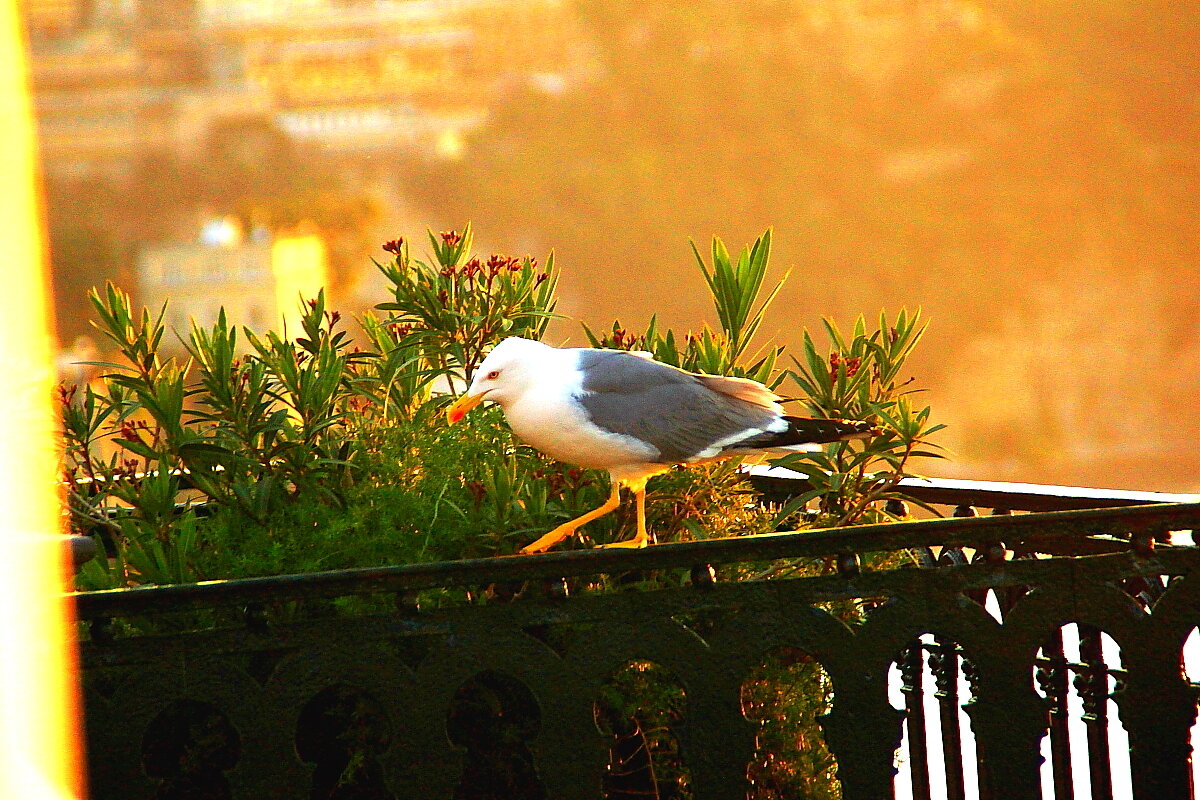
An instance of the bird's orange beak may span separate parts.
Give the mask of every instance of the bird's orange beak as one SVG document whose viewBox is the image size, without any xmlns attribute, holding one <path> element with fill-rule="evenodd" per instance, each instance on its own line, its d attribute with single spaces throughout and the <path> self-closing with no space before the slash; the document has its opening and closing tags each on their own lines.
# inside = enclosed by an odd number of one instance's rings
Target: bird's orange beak
<svg viewBox="0 0 1200 800">
<path fill-rule="evenodd" d="M 452 424 L 458 423 L 469 411 L 479 405 L 485 398 L 486 392 L 474 395 L 468 394 L 461 395 L 446 411 L 446 416 L 449 423 Z"/>
</svg>

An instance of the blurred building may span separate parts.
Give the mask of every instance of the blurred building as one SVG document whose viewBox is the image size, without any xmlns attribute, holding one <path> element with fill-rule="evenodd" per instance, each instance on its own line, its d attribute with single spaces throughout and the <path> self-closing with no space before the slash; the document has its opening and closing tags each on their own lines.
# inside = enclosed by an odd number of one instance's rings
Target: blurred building
<svg viewBox="0 0 1200 800">
<path fill-rule="evenodd" d="M 164 323 L 184 337 L 188 334 L 192 319 L 202 326 L 212 325 L 223 307 L 231 324 L 248 326 L 259 331 L 275 325 L 278 315 L 271 264 L 272 242 L 245 242 L 240 239 L 223 244 L 207 242 L 161 244 L 145 247 L 140 254 L 136 266 L 137 300 L 156 313 L 165 303 L 168 307 Z"/>
<path fill-rule="evenodd" d="M 285 330 L 293 337 L 299 330 L 298 308 L 302 298 L 312 298 L 328 282 L 328 257 L 320 237 L 304 231 L 274 238 L 257 231 L 247 240 L 234 220 L 215 219 L 203 225 L 197 242 L 159 244 L 142 248 L 136 265 L 137 301 L 155 313 L 166 304 L 165 325 L 185 338 L 193 321 L 203 327 L 214 324 L 223 308 L 230 326 L 247 326 L 259 334 L 268 329 Z"/>
<path fill-rule="evenodd" d="M 487 84 L 470 78 L 470 64 L 475 35 L 462 21 L 462 3 L 415 2 L 343 5 L 333 14 L 324 3 L 298 2 L 290 4 L 272 3 L 269 8 L 250 8 L 248 4 L 212 4 L 201 23 L 222 45 L 218 66 L 224 79 L 269 96 L 277 127 L 294 139 L 317 142 L 341 150 L 396 148 L 436 151 L 440 144 L 477 127 L 486 120 Z"/>
<path fill-rule="evenodd" d="M 533 84 L 562 84 L 562 47 L 553 46 L 554 25 L 538 29 L 538 46 L 522 53 L 520 60 L 480 57 L 479 24 L 492 15 L 512 14 L 522 7 L 555 6 L 553 0 L 298 0 L 29 0 L 24 6 L 31 44 L 35 98 L 45 168 L 61 174 L 119 174 L 137 160 L 164 151 L 193 156 L 202 151 L 216 131 L 262 122 L 292 138 L 348 153 L 388 148 L 452 158 L 460 155 L 464 135 L 487 121 L 489 101 L 517 76 Z"/>
</svg>

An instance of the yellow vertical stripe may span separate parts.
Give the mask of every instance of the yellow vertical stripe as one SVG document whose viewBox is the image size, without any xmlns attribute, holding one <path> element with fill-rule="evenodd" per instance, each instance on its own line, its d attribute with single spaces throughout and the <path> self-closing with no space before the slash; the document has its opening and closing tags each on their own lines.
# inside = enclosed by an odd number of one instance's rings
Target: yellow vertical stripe
<svg viewBox="0 0 1200 800">
<path fill-rule="evenodd" d="M 0 798 L 68 798 L 81 796 L 73 630 L 63 593 L 67 583 L 66 551 L 60 536 L 60 502 L 56 487 L 56 429 L 52 404 L 53 350 L 35 140 L 23 33 L 15 2 L 0 2 L 0 219 L 0 241 L 4 250 L 2 274 L 3 298 L 0 307 L 0 531 L 0 705 Z"/>
<path fill-rule="evenodd" d="M 315 299 L 318 293 L 327 283 L 327 253 L 325 244 L 318 234 L 300 234 L 278 237 L 272 247 L 272 270 L 275 281 L 276 301 L 288 338 L 293 339 L 302 333 L 299 306 L 302 298 L 306 300 Z"/>
</svg>

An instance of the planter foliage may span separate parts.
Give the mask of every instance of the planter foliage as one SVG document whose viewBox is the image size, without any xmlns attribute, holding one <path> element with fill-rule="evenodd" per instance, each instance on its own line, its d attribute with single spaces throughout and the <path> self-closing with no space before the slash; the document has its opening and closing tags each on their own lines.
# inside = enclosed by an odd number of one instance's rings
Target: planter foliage
<svg viewBox="0 0 1200 800">
<path fill-rule="evenodd" d="M 556 260 L 474 255 L 472 226 L 429 236 L 430 257 L 416 258 L 402 238 L 383 245 L 389 259 L 377 265 L 390 284 L 389 296 L 360 318 L 347 321 L 320 295 L 302 300 L 301 331 L 282 333 L 237 327 L 221 312 L 214 324 L 176 333 L 165 328 L 166 308 L 137 310 L 127 294 L 111 284 L 89 294 L 97 327 L 115 354 L 97 384 L 60 389 L 65 483 L 73 528 L 99 537 L 108 556 L 88 562 L 79 576 L 80 589 L 101 589 L 510 554 L 559 523 L 598 505 L 608 495 L 607 476 L 552 461 L 513 439 L 497 409 L 484 410 L 450 429 L 441 411 L 467 383 L 488 349 L 506 336 L 542 337 L 555 314 Z M 801 357 L 788 359 L 780 347 L 754 345 L 766 311 L 783 281 L 765 290 L 771 243 L 770 230 L 734 257 L 716 237 L 707 258 L 692 248 L 712 296 L 718 327 L 680 334 L 651 321 L 636 333 L 618 323 L 600 334 L 583 329 L 592 346 L 650 351 L 659 360 L 693 371 L 750 377 L 795 400 L 790 414 L 871 420 L 881 431 L 870 441 L 837 443 L 775 462 L 808 473 L 813 489 L 780 509 L 756 502 L 732 461 L 672 471 L 651 483 L 648 523 L 659 541 L 756 534 L 775 530 L 883 521 L 914 459 L 937 457 L 929 409 L 914 402 L 915 387 L 904 366 L 925 329 L 919 313 L 881 314 L 875 327 L 859 317 L 849 336 L 826 320 L 822 345 L 806 331 Z M 769 665 L 748 685 L 744 702 L 756 718 L 772 721 L 763 742 L 798 748 L 791 756 L 772 751 L 753 767 L 761 797 L 832 797 L 837 791 L 828 754 L 803 744 L 820 740 L 815 720 L 830 688 L 816 663 L 792 656 Z M 600 725 L 614 736 L 614 753 L 641 748 L 657 796 L 689 796 L 670 727 L 681 689 L 646 665 L 635 664 L 613 678 L 613 692 L 598 709 Z M 570 548 L 627 537 L 633 510 L 627 508 L 588 525 Z M 732 568 L 720 577 L 734 580 L 831 571 L 830 563 L 789 562 L 758 569 Z M 850 624 L 861 618 L 863 610 L 850 604 L 835 611 Z M 678 574 L 649 574 L 648 586 L 683 580 Z"/>
</svg>

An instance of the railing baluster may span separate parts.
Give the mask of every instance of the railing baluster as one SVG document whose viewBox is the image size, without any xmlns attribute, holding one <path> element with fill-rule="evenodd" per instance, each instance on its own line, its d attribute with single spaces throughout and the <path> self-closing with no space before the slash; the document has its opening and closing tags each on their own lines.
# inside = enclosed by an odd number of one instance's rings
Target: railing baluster
<svg viewBox="0 0 1200 800">
<path fill-rule="evenodd" d="M 930 771 L 924 703 L 924 651 L 919 641 L 903 650 L 900 662 L 902 685 L 900 690 L 904 693 L 909 745 L 909 754 L 911 781 L 914 800 L 930 800 Z"/>
<path fill-rule="evenodd" d="M 993 775 L 985 755 L 985 750 L 977 736 L 976 746 L 977 783 L 980 800 L 995 800 Z M 981 677 L 978 667 L 971 661 L 964 658 L 962 662 L 962 670 L 971 694 L 972 702 L 980 696 L 980 685 Z M 972 722 L 972 731 L 976 736 L 979 732 Z"/>
<path fill-rule="evenodd" d="M 1074 797 L 1068 712 L 1069 674 L 1066 664 L 1063 646 L 1063 631 L 1058 627 L 1043 648 L 1044 660 L 1038 667 L 1036 673 L 1037 682 L 1047 699 L 1052 774 L 1055 800 L 1069 800 Z"/>
<path fill-rule="evenodd" d="M 1093 800 L 1112 800 L 1112 781 L 1108 732 L 1109 721 L 1107 707 L 1109 694 L 1107 666 L 1103 657 L 1100 631 L 1092 626 L 1079 624 L 1081 674 L 1076 677 L 1075 685 L 1081 696 L 1084 710 L 1083 719 L 1086 726 L 1091 794 Z"/>
<path fill-rule="evenodd" d="M 1132 795 L 1138 800 L 1191 800 L 1195 797 L 1192 772 L 1193 751 L 1191 733 L 1196 720 L 1197 706 L 1197 688 L 1180 669 L 1180 652 L 1169 646 L 1150 659 L 1133 651 L 1122 653 L 1123 671 L 1110 670 L 1118 680 L 1114 695 L 1119 711 L 1121 723 L 1128 735 Z M 1188 641 L 1184 646 L 1189 651 L 1194 644 Z"/>
<path fill-rule="evenodd" d="M 965 783 L 963 771 L 963 755 L 960 722 L 960 702 L 958 688 L 959 673 L 958 650 L 954 642 L 935 637 L 935 643 L 931 648 L 930 660 L 936 687 L 935 695 L 939 702 L 939 711 L 948 800 L 965 800 Z"/>
</svg>

